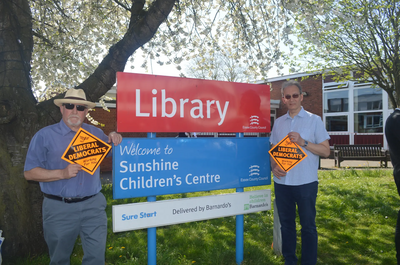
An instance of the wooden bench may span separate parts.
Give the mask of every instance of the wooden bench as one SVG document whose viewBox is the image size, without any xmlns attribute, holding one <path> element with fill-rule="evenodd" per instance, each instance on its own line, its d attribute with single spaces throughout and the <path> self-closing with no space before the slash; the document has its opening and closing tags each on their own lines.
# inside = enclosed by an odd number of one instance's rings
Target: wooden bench
<svg viewBox="0 0 400 265">
<path fill-rule="evenodd" d="M 387 167 L 387 163 L 390 158 L 387 150 L 383 150 L 381 144 L 360 144 L 358 145 L 334 145 L 334 151 L 335 167 L 340 167 L 340 163 L 345 160 L 357 160 L 376 161 L 380 161 L 380 167 Z"/>
</svg>

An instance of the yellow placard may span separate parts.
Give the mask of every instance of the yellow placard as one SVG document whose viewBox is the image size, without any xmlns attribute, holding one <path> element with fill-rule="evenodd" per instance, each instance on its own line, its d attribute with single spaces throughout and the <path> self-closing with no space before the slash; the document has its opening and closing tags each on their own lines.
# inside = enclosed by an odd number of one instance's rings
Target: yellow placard
<svg viewBox="0 0 400 265">
<path fill-rule="evenodd" d="M 72 164 L 80 164 L 83 170 L 93 175 L 96 170 L 111 149 L 111 146 L 87 131 L 81 128 L 80 128 L 71 142 L 65 151 L 61 158 L 66 161 Z"/>
<path fill-rule="evenodd" d="M 271 156 L 279 166 L 282 169 L 287 172 L 300 162 L 308 155 L 302 150 L 300 146 L 290 140 L 288 135 L 276 145 L 268 152 Z"/>
</svg>

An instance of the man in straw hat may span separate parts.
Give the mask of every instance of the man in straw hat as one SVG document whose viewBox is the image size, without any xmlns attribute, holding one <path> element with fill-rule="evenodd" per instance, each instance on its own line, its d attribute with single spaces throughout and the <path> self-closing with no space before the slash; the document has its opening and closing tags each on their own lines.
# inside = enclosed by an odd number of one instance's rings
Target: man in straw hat
<svg viewBox="0 0 400 265">
<path fill-rule="evenodd" d="M 59 123 L 42 128 L 32 138 L 25 161 L 24 174 L 27 180 L 38 181 L 44 196 L 43 207 L 43 222 L 44 236 L 49 249 L 51 264 L 70 264 L 70 258 L 77 236 L 80 235 L 84 254 L 82 264 L 89 265 L 105 264 L 105 254 L 107 231 L 107 218 L 105 210 L 107 204 L 104 195 L 100 192 L 101 188 L 100 173 L 98 168 L 93 175 L 82 170 L 82 166 L 78 164 L 71 164 L 61 159 L 66 149 L 78 131 L 81 127 L 85 130 L 106 142 L 116 145 L 120 144 L 123 136 L 113 131 L 107 137 L 102 130 L 91 125 L 83 123 L 89 108 L 95 108 L 95 103 L 86 100 L 85 92 L 81 89 L 69 89 L 66 93 L 64 99 L 54 99 L 55 105 L 59 106 L 62 114 L 62 119 Z"/>
</svg>

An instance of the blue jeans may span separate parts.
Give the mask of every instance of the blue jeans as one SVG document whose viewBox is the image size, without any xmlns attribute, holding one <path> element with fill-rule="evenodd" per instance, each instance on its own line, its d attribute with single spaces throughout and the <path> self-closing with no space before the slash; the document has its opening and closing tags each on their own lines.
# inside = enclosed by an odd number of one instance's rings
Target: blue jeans
<svg viewBox="0 0 400 265">
<path fill-rule="evenodd" d="M 296 206 L 297 204 L 301 227 L 302 252 L 301 261 L 301 265 L 315 265 L 317 261 L 317 252 L 318 238 L 315 221 L 316 213 L 316 201 L 318 189 L 318 182 L 313 182 L 308 184 L 297 186 L 291 186 L 274 183 L 275 191 L 276 203 L 278 210 L 279 217 L 281 225 L 282 243 L 282 253 L 285 259 L 285 265 L 293 265 L 297 264 L 296 247 L 297 240 L 296 229 Z"/>
</svg>

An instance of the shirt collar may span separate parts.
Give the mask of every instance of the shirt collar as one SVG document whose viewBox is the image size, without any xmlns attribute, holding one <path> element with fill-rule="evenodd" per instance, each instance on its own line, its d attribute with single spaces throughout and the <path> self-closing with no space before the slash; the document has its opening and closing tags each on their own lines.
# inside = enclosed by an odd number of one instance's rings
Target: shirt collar
<svg viewBox="0 0 400 265">
<path fill-rule="evenodd" d="M 301 106 L 301 110 L 299 112 L 295 117 L 297 116 L 302 117 L 306 116 L 306 112 L 303 107 L 304 106 Z M 286 115 L 288 116 L 286 117 L 292 119 L 290 115 L 289 116 L 289 111 L 287 111 Z"/>
<path fill-rule="evenodd" d="M 66 135 L 71 132 L 72 132 L 76 133 L 68 127 L 63 120 L 62 118 L 59 124 L 61 132 L 61 134 L 65 136 Z"/>
</svg>

